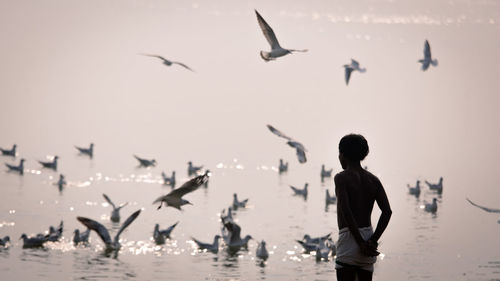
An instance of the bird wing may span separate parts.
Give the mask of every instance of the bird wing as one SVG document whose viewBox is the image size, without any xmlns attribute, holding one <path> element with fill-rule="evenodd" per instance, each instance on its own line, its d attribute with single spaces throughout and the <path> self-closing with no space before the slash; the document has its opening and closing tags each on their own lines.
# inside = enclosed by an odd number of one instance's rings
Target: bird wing
<svg viewBox="0 0 500 281">
<path fill-rule="evenodd" d="M 168 227 L 167 229 L 160 231 L 160 233 L 167 235 L 169 235 L 177 225 L 180 222 L 176 222 L 176 223 Z"/>
<path fill-rule="evenodd" d="M 271 132 L 279 137 L 280 137 L 284 138 L 290 141 L 292 140 L 291 138 L 287 136 L 283 133 L 272 126 L 268 124 L 267 126 L 268 128 Z"/>
<path fill-rule="evenodd" d="M 351 67 L 345 66 L 345 81 L 347 86 L 349 83 L 350 77 L 353 70 Z"/>
<path fill-rule="evenodd" d="M 474 206 L 475 206 L 487 212 L 496 213 L 500 213 L 500 209 L 495 209 L 489 208 L 482 206 L 478 205 L 474 203 L 470 200 L 467 197 L 466 199 L 467 201 Z"/>
<path fill-rule="evenodd" d="M 425 58 L 429 58 L 430 60 L 431 56 L 431 52 L 430 45 L 428 41 L 429 40 L 426 40 L 424 46 L 424 56 Z"/>
<path fill-rule="evenodd" d="M 126 221 L 124 222 L 119 230 L 116 235 L 114 241 L 117 242 L 119 241 L 119 237 L 122 232 L 138 217 L 141 211 L 140 209 L 138 210 L 128 217 Z"/>
<path fill-rule="evenodd" d="M 234 222 L 227 222 L 224 226 L 227 228 L 230 233 L 230 242 L 232 243 L 241 241 L 241 235 L 240 237 L 241 227 Z"/>
<path fill-rule="evenodd" d="M 353 59 L 351 59 L 351 67 L 354 68 L 358 68 L 359 66 L 359 62 Z"/>
<path fill-rule="evenodd" d="M 112 243 L 112 241 L 108 231 L 103 225 L 98 222 L 88 218 L 82 217 L 77 217 L 77 220 L 81 222 L 83 224 L 88 228 L 95 231 L 99 236 L 104 243 L 108 244 Z"/>
<path fill-rule="evenodd" d="M 161 60 L 166 62 L 171 63 L 170 61 L 163 57 L 158 55 L 148 54 L 142 54 L 140 55 L 146 56 L 153 57 L 161 59 Z"/>
<path fill-rule="evenodd" d="M 428 60 L 424 60 L 422 63 L 422 70 L 425 71 L 427 70 L 430 64 L 430 61 Z"/>
<path fill-rule="evenodd" d="M 180 187 L 170 192 L 167 196 L 177 197 L 180 198 L 186 194 L 190 192 L 194 191 L 208 180 L 208 176 L 209 175 L 205 174 L 196 177 L 190 180 L 185 183 Z"/>
<path fill-rule="evenodd" d="M 114 204 L 111 200 L 107 195 L 103 193 L 104 194 L 102 194 L 104 198 L 113 208 L 113 209 L 117 209 L 116 208 Z"/>
<path fill-rule="evenodd" d="M 178 62 L 171 62 L 177 64 L 193 72 L 195 71 L 186 65 L 182 63 Z"/>
<path fill-rule="evenodd" d="M 271 47 L 271 49 L 274 49 L 281 48 L 279 43 L 273 30 L 272 29 L 258 12 L 255 10 L 259 25 L 264 35 Z"/>
</svg>

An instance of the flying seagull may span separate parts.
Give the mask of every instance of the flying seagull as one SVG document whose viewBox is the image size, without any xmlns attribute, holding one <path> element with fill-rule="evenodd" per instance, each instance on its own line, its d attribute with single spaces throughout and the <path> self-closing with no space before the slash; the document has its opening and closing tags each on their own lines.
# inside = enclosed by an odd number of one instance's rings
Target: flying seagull
<svg viewBox="0 0 500 281">
<path fill-rule="evenodd" d="M 111 221 L 116 223 L 120 221 L 120 216 L 119 212 L 121 208 L 125 207 L 128 203 L 129 202 L 119 205 L 121 206 L 116 207 L 114 203 L 111 200 L 106 194 L 102 194 L 105 200 L 111 205 L 113 209 L 111 213 L 111 218 L 110 216 Z"/>
<path fill-rule="evenodd" d="M 84 148 L 76 146 L 74 147 L 78 150 L 80 154 L 84 154 L 89 156 L 91 159 L 93 156 L 93 152 L 94 144 L 92 143 L 91 142 L 89 148 Z"/>
<path fill-rule="evenodd" d="M 99 236 L 104 243 L 106 248 L 105 252 L 118 251 L 121 247 L 119 241 L 119 237 L 122 232 L 140 215 L 141 210 L 137 210 L 137 211 L 127 218 L 127 219 L 122 225 L 115 236 L 113 240 L 112 240 L 110 235 L 107 229 L 103 225 L 98 222 L 88 218 L 82 217 L 77 217 L 78 220 L 88 228 L 95 231 Z"/>
<path fill-rule="evenodd" d="M 432 59 L 431 51 L 429 42 L 426 39 L 424 46 L 424 59 L 420 59 L 418 62 L 422 64 L 422 71 L 426 71 L 428 69 L 430 65 L 437 66 L 438 64 L 438 60 L 436 59 Z"/>
<path fill-rule="evenodd" d="M 263 33 L 271 48 L 271 52 L 260 51 L 260 54 L 263 60 L 267 62 L 275 59 L 282 56 L 296 52 L 307 52 L 307 49 L 299 50 L 282 48 L 279 43 L 273 30 L 272 29 L 258 12 L 255 9 L 255 11 L 259 25 Z"/>
<path fill-rule="evenodd" d="M 350 80 L 351 74 L 354 71 L 358 71 L 361 73 L 362 73 L 366 72 L 366 68 L 360 68 L 359 66 L 359 62 L 353 59 L 351 59 L 351 63 L 350 65 L 346 64 L 344 65 L 345 71 L 345 79 L 346 85 L 348 85 Z"/>
<path fill-rule="evenodd" d="M 162 60 L 163 64 L 167 66 L 171 66 L 172 64 L 176 64 L 181 66 L 193 72 L 195 72 L 195 71 L 186 65 L 180 62 L 172 61 L 167 59 L 163 57 L 158 55 L 148 54 L 142 54 L 140 55 L 146 56 L 158 58 L 158 59 Z"/>
<path fill-rule="evenodd" d="M 168 206 L 173 207 L 181 211 L 181 207 L 186 204 L 192 204 L 188 201 L 181 198 L 186 194 L 196 190 L 200 186 L 205 183 L 208 179 L 208 173 L 204 174 L 196 177 L 188 181 L 178 188 L 173 190 L 169 193 L 156 199 L 152 204 L 160 203 L 158 209 L 160 209 L 164 203 L 168 208 Z"/>
<path fill-rule="evenodd" d="M 277 136 L 285 139 L 288 140 L 287 144 L 292 147 L 296 149 L 296 153 L 298 158 L 299 163 L 304 163 L 307 161 L 305 153 L 307 151 L 304 146 L 300 143 L 294 140 L 283 133 L 272 126 L 268 124 L 267 126 L 270 131 Z"/>
</svg>

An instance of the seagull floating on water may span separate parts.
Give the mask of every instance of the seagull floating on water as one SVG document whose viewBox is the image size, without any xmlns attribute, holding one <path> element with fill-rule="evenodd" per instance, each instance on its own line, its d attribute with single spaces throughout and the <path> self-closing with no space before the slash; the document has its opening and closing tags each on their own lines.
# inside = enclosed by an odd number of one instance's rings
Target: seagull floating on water
<svg viewBox="0 0 500 281">
<path fill-rule="evenodd" d="M 288 140 L 287 144 L 292 147 L 296 149 L 296 153 L 299 161 L 300 163 L 304 163 L 307 161 L 305 153 L 307 151 L 304 146 L 300 143 L 287 136 L 277 129 L 270 125 L 266 125 L 271 132 L 279 137 L 283 138 Z"/>
<path fill-rule="evenodd" d="M 332 176 L 333 168 L 329 170 L 327 170 L 326 171 L 325 166 L 323 163 L 321 170 L 321 179 L 323 182 L 324 178 L 330 178 Z"/>
<path fill-rule="evenodd" d="M 194 166 L 192 162 L 190 160 L 188 163 L 188 175 L 190 176 L 198 173 L 203 167 L 204 166 Z"/>
<path fill-rule="evenodd" d="M 163 179 L 164 185 L 170 185 L 171 187 L 175 187 L 176 181 L 176 176 L 175 178 L 176 173 L 177 172 L 173 171 L 171 177 L 168 177 L 163 171 L 162 174 L 161 173 Z"/>
<path fill-rule="evenodd" d="M 55 172 L 57 169 L 57 162 L 59 157 L 57 156 L 56 155 L 53 159 L 53 161 L 49 162 L 42 161 L 38 161 L 43 167 L 44 168 L 53 169 Z"/>
<path fill-rule="evenodd" d="M 140 214 L 141 210 L 138 210 L 131 215 L 130 215 L 122 225 L 116 234 L 113 240 L 112 240 L 107 228 L 98 222 L 88 218 L 82 217 L 77 217 L 78 222 L 79 221 L 88 228 L 95 231 L 99 236 L 104 243 L 106 248 L 105 252 L 108 253 L 113 251 L 117 252 L 121 247 L 119 240 L 120 235 Z"/>
<path fill-rule="evenodd" d="M 65 180 L 65 176 L 62 174 L 60 174 L 59 181 L 58 179 L 57 185 L 60 191 L 62 191 L 65 186 L 66 186 L 67 182 Z"/>
<path fill-rule="evenodd" d="M 328 188 L 326 191 L 326 197 L 325 202 L 326 200 L 326 205 L 332 204 L 336 204 L 337 199 L 335 195 L 330 195 Z"/>
<path fill-rule="evenodd" d="M 168 207 L 173 207 L 181 211 L 181 206 L 188 204 L 192 205 L 190 202 L 181 198 L 186 194 L 196 190 L 200 186 L 209 178 L 208 173 L 204 174 L 196 177 L 188 181 L 178 188 L 173 190 L 169 193 L 156 199 L 152 204 L 160 203 L 158 209 L 160 209 L 164 203 Z"/>
<path fill-rule="evenodd" d="M 307 243 L 316 244 L 320 243 L 320 241 L 324 241 L 329 239 L 331 235 L 331 233 L 327 233 L 329 234 L 320 237 L 316 237 L 312 238 L 310 235 L 306 234 L 304 235 L 303 240 L 304 241 Z"/>
<path fill-rule="evenodd" d="M 141 167 L 147 167 L 145 168 L 152 166 L 156 166 L 157 163 L 155 159 L 150 160 L 138 157 L 139 156 L 133 155 L 139 162 Z"/>
<path fill-rule="evenodd" d="M 235 192 L 233 195 L 233 201 L 232 205 L 235 210 L 237 210 L 239 208 L 245 208 L 248 201 L 248 199 L 247 199 L 240 201 L 238 200 L 237 195 Z"/>
<path fill-rule="evenodd" d="M 8 169 L 8 171 L 17 172 L 21 175 L 25 174 L 24 173 L 24 165 L 25 159 L 23 158 L 24 159 L 20 159 L 20 162 L 18 166 L 11 165 L 6 163 L 5 164 Z"/>
<path fill-rule="evenodd" d="M 263 239 L 259 244 L 256 250 L 256 257 L 261 259 L 264 261 L 268 259 L 269 255 L 269 254 L 266 248 L 266 243 Z"/>
<path fill-rule="evenodd" d="M 83 232 L 80 233 L 79 229 L 75 229 L 74 232 L 73 241 L 74 245 L 76 245 L 82 243 L 88 243 L 88 239 L 90 234 L 90 228 L 87 228 L 87 230 Z"/>
<path fill-rule="evenodd" d="M 6 246 L 6 244 L 10 242 L 10 237 L 8 236 L 6 236 L 2 239 L 0 239 L 0 246 Z"/>
<path fill-rule="evenodd" d="M 47 239 L 43 236 L 28 237 L 27 235 L 23 233 L 20 238 L 21 239 L 23 240 L 23 248 L 38 248 L 43 247 L 43 244 L 47 242 Z"/>
<path fill-rule="evenodd" d="M 230 251 L 236 251 L 243 247 L 243 248 L 247 248 L 248 244 L 248 241 L 253 238 L 252 237 L 251 235 L 246 235 L 245 238 L 241 239 L 241 227 L 233 221 L 226 221 L 228 222 L 224 222 L 224 228 L 227 232 L 225 236 L 223 232 L 222 237 L 226 240 L 224 241 L 228 247 Z"/>
<path fill-rule="evenodd" d="M 113 222 L 118 223 L 120 220 L 120 215 L 119 211 L 128 204 L 128 202 L 124 203 L 117 207 L 115 205 L 111 200 L 106 194 L 102 194 L 105 200 L 112 206 L 113 210 L 112 209 L 110 220 Z"/>
<path fill-rule="evenodd" d="M 281 47 L 273 30 L 272 29 L 258 12 L 255 9 L 255 11 L 259 25 L 263 33 L 271 48 L 271 52 L 260 51 L 261 58 L 267 62 L 288 54 L 292 54 L 294 52 L 307 52 L 307 49 L 300 50 L 290 49 L 286 49 Z"/>
<path fill-rule="evenodd" d="M 84 154 L 89 156 L 91 159 L 93 156 L 93 152 L 94 144 L 92 143 L 90 143 L 90 147 L 88 148 L 84 148 L 76 146 L 75 147 L 79 152 L 80 154 Z"/>
<path fill-rule="evenodd" d="M 202 242 L 192 237 L 191 238 L 197 245 L 200 250 L 204 250 L 205 249 L 213 253 L 218 253 L 219 247 L 219 240 L 221 237 L 220 235 L 216 235 L 215 234 L 214 239 L 212 244 Z"/>
<path fill-rule="evenodd" d="M 279 168 L 279 173 L 287 172 L 288 170 L 288 162 L 284 163 L 283 159 L 280 159 Z"/>
<path fill-rule="evenodd" d="M 353 59 L 351 59 L 351 64 L 346 64 L 343 66 L 345 69 L 345 79 L 346 85 L 348 85 L 350 80 L 351 75 L 353 71 L 358 71 L 361 73 L 362 73 L 366 72 L 366 68 L 360 68 L 359 66 L 359 62 Z"/>
<path fill-rule="evenodd" d="M 294 192 L 295 195 L 304 196 L 302 197 L 307 198 L 308 192 L 308 183 L 305 183 L 303 190 L 290 185 L 290 187 Z"/>
<path fill-rule="evenodd" d="M 332 257 L 334 254 L 335 256 L 336 248 L 334 244 L 331 240 L 321 240 L 316 246 L 315 253 L 316 251 L 316 261 L 322 261 L 320 260 L 328 261 L 330 253 L 332 253 Z"/>
<path fill-rule="evenodd" d="M 159 245 L 165 244 L 165 240 L 166 238 L 170 238 L 170 235 L 173 230 L 177 225 L 180 222 L 176 222 L 176 223 L 168 227 L 168 228 L 164 230 L 160 230 L 159 228 L 159 224 L 156 224 L 154 229 L 153 236 L 154 239 L 156 244 Z"/>
<path fill-rule="evenodd" d="M 52 226 L 49 227 L 49 233 L 46 235 L 45 236 L 46 241 L 54 242 L 59 241 L 60 238 L 62 238 L 63 230 L 63 221 L 61 221 L 58 228 L 56 228 Z"/>
<path fill-rule="evenodd" d="M 408 183 L 407 185 L 409 193 L 409 194 L 414 195 L 418 198 L 421 192 L 420 185 L 420 181 L 418 180 L 416 181 L 416 185 L 415 187 L 411 187 Z"/>
<path fill-rule="evenodd" d="M 443 188 L 443 177 L 440 177 L 439 182 L 436 184 L 428 183 L 430 182 L 426 181 L 425 182 L 429 187 L 430 190 L 433 190 L 437 191 L 438 194 L 442 194 Z"/>
<path fill-rule="evenodd" d="M 437 66 L 438 64 L 438 60 L 436 59 L 432 59 L 430 44 L 429 44 L 428 40 L 426 40 L 424 46 L 424 59 L 420 59 L 418 62 L 422 64 L 422 71 L 426 71 L 429 67 L 430 65 Z"/>
<path fill-rule="evenodd" d="M 171 66 L 172 64 L 176 64 L 181 66 L 193 72 L 195 71 L 186 65 L 180 62 L 174 61 L 169 60 L 163 57 L 158 55 L 148 54 L 142 54 L 140 55 L 146 56 L 158 58 L 158 59 L 162 60 L 163 64 L 167 66 Z"/>
<path fill-rule="evenodd" d="M 432 203 L 426 203 L 425 206 L 425 211 L 432 213 L 436 213 L 437 211 L 438 206 L 437 205 L 437 198 L 433 198 L 433 199 Z"/>
<path fill-rule="evenodd" d="M 12 148 L 12 149 L 8 150 L 10 149 L 4 149 L 0 148 L 1 154 L 5 156 L 10 156 L 15 157 L 16 155 L 16 150 L 17 146 L 15 143 Z"/>
</svg>

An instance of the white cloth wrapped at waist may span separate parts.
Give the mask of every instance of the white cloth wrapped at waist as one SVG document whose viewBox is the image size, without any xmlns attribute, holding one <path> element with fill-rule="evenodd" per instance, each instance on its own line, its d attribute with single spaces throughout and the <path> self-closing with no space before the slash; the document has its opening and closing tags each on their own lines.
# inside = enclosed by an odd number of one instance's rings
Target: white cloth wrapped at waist
<svg viewBox="0 0 500 281">
<path fill-rule="evenodd" d="M 336 269 L 347 267 L 346 265 L 350 265 L 360 269 L 369 271 L 373 272 L 374 268 L 374 264 L 378 258 L 367 256 L 362 254 L 358 245 L 354 237 L 351 233 L 346 226 L 339 231 L 339 236 L 336 247 L 336 262 L 340 262 L 341 264 L 336 263 Z M 358 228 L 362 237 L 365 241 L 369 239 L 373 234 L 373 229 L 370 225 L 369 227 Z"/>
</svg>

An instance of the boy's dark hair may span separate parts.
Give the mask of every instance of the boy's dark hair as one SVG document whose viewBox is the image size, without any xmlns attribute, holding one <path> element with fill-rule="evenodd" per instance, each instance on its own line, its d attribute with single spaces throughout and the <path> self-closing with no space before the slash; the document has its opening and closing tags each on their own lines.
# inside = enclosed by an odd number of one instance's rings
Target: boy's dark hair
<svg viewBox="0 0 500 281">
<path fill-rule="evenodd" d="M 366 140 L 362 135 L 356 134 L 350 134 L 345 136 L 340 140 L 339 147 L 339 152 L 343 154 L 345 158 L 355 161 L 361 161 L 367 156 L 369 152 L 369 148 L 368 144 Z"/>
</svg>

